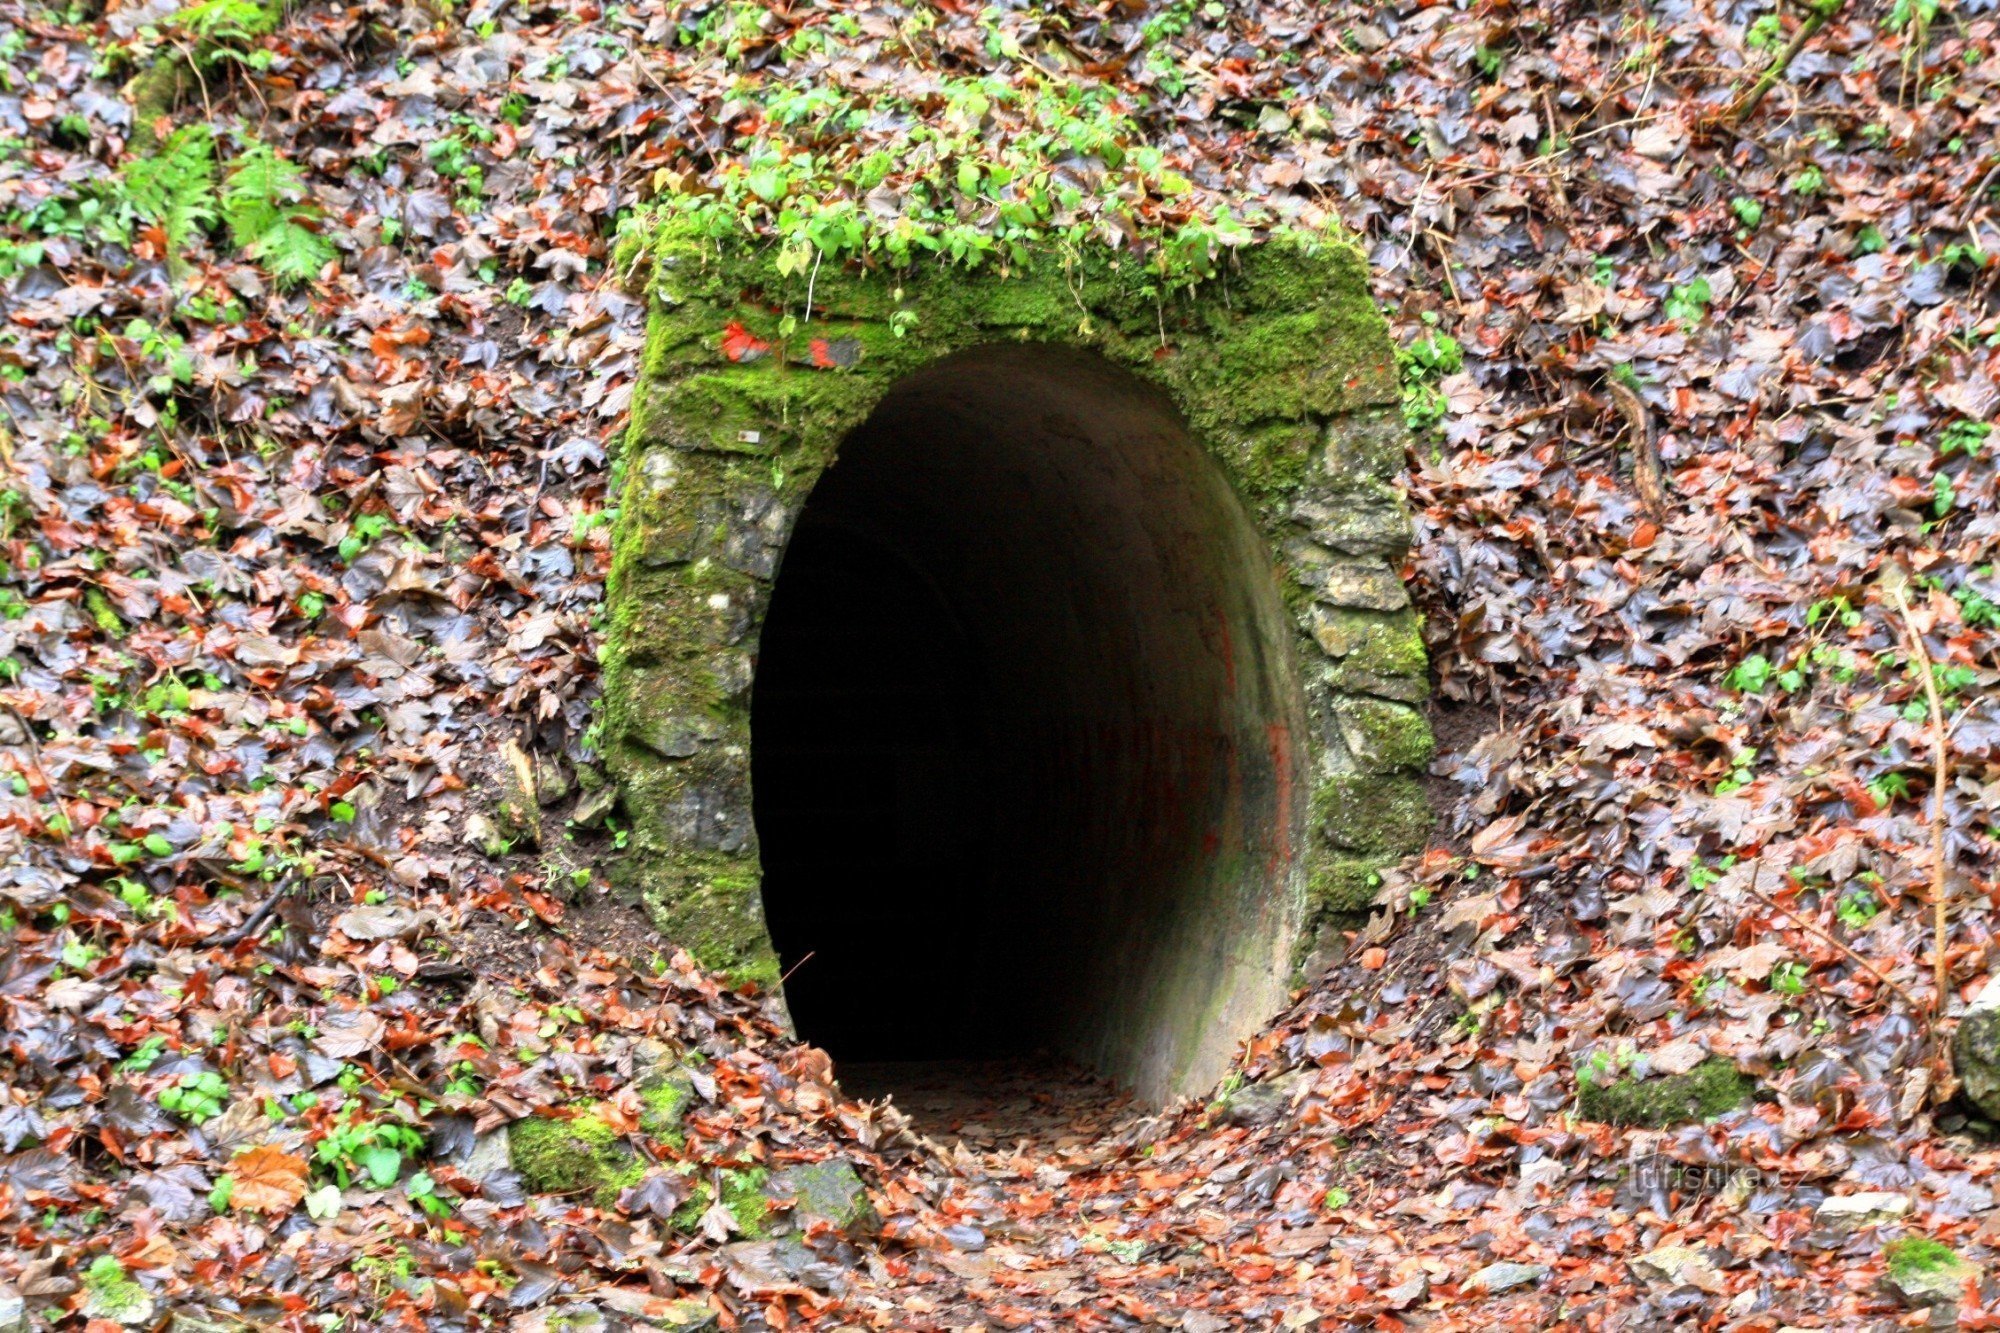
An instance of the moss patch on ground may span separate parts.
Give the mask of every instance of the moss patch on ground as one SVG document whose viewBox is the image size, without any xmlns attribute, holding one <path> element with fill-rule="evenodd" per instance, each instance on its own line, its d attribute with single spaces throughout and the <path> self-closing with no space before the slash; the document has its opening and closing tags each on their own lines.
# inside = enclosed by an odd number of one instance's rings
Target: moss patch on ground
<svg viewBox="0 0 2000 1333">
<path fill-rule="evenodd" d="M 1740 1107 L 1754 1098 L 1756 1081 L 1738 1071 L 1731 1060 L 1713 1056 L 1685 1074 L 1659 1076 L 1642 1080 L 1628 1077 L 1613 1080 L 1579 1079 L 1579 1104 L 1583 1119 L 1624 1126 L 1659 1128 L 1705 1121 Z"/>
<path fill-rule="evenodd" d="M 132 1278 L 117 1258 L 103 1254 L 93 1261 L 81 1276 L 85 1296 L 83 1310 L 89 1317 L 125 1324 L 150 1322 L 155 1304 L 154 1299 L 148 1291 Z"/>
<path fill-rule="evenodd" d="M 761 1239 L 766 1235 L 770 1201 L 763 1190 L 769 1175 L 765 1168 L 753 1167 L 740 1170 L 724 1169 L 718 1172 L 721 1202 L 735 1221 L 741 1235 L 748 1239 Z M 699 1229 L 703 1218 L 717 1200 L 717 1185 L 705 1179 L 696 1185 L 688 1200 L 671 1216 L 672 1225 L 683 1232 Z"/>
<path fill-rule="evenodd" d="M 514 1122 L 507 1131 L 510 1160 L 527 1189 L 537 1193 L 570 1194 L 589 1192 L 597 1204 L 608 1207 L 622 1190 L 638 1183 L 645 1175 L 645 1160 L 624 1138 L 598 1115 L 587 1112 L 573 1117 L 535 1116 Z"/>
<path fill-rule="evenodd" d="M 1927 1237 L 1907 1237 L 1889 1243 L 1883 1252 L 1891 1275 L 1903 1279 L 1929 1275 L 1963 1266 L 1964 1262 L 1950 1247 Z"/>
<path fill-rule="evenodd" d="M 638 1085 L 641 1105 L 640 1123 L 644 1132 L 679 1148 L 686 1139 L 681 1127 L 687 1108 L 693 1098 L 693 1085 L 685 1074 L 675 1070 L 650 1075 Z"/>
</svg>

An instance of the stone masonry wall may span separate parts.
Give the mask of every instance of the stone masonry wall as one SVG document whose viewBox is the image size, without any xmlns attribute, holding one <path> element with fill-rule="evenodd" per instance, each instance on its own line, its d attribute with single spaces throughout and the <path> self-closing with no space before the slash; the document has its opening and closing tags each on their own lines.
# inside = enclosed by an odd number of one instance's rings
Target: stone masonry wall
<svg viewBox="0 0 2000 1333">
<path fill-rule="evenodd" d="M 815 481 L 844 440 L 899 378 L 956 351 L 1019 340 L 1091 350 L 1166 392 L 1248 505 L 1280 568 L 1311 725 L 1311 828 L 1292 867 L 1293 919 L 1302 933 L 1319 914 L 1365 906 L 1379 866 L 1423 845 L 1430 819 L 1418 778 L 1433 749 L 1425 714 L 1426 664 L 1415 614 L 1399 576 L 1410 528 L 1392 481 L 1402 466 L 1404 438 L 1392 341 L 1368 294 L 1364 261 L 1347 246 L 1269 242 L 1243 252 L 1231 272 L 1193 293 L 1158 298 L 1142 264 L 1110 254 L 1047 258 L 1005 274 L 940 269 L 905 276 L 796 270 L 768 250 L 667 229 L 635 261 L 651 265 L 648 355 L 621 460 L 609 623 L 603 648 L 606 753 L 632 833 L 616 875 L 668 936 L 712 967 L 771 984 L 778 966 L 763 925 L 749 783 L 749 700 L 757 635 L 787 537 Z"/>
</svg>

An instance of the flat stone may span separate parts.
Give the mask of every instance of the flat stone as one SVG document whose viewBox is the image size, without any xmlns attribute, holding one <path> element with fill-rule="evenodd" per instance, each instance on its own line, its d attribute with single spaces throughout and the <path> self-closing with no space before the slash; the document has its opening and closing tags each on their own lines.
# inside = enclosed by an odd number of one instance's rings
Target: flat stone
<svg viewBox="0 0 2000 1333">
<path fill-rule="evenodd" d="M 675 1333 L 703 1333 L 720 1328 L 719 1318 L 706 1304 L 695 1300 L 661 1297 L 638 1288 L 598 1288 L 591 1293 L 593 1300 L 612 1312 L 640 1321 L 650 1327 L 671 1330 Z"/>
<path fill-rule="evenodd" d="M 1668 1245 L 1660 1247 L 1642 1256 L 1628 1261 L 1628 1267 L 1642 1280 L 1676 1286 L 1692 1286 L 1711 1294 L 1720 1294 L 1724 1289 L 1722 1276 L 1702 1251 L 1693 1247 Z"/>
<path fill-rule="evenodd" d="M 1816 1223 L 1835 1231 L 1849 1232 L 1899 1221 L 1911 1212 L 1911 1201 L 1906 1195 L 1889 1192 L 1864 1192 L 1847 1195 L 1829 1197 L 1820 1204 L 1815 1214 Z"/>
<path fill-rule="evenodd" d="M 470 1151 L 458 1165 L 460 1172 L 468 1178 L 482 1184 L 499 1172 L 512 1170 L 509 1136 L 505 1129 L 477 1135 Z"/>
<path fill-rule="evenodd" d="M 157 1304 L 152 1294 L 134 1282 L 127 1281 L 112 1288 L 93 1288 L 86 1282 L 84 1301 L 79 1312 L 89 1319 L 108 1321 L 130 1327 L 150 1326 L 154 1321 Z"/>
<path fill-rule="evenodd" d="M 167 1333 L 248 1333 L 259 1326 L 236 1316 L 210 1311 L 195 1314 L 183 1311 L 174 1313 L 169 1323 Z"/>
<path fill-rule="evenodd" d="M 1960 1301 L 1970 1280 L 1976 1287 L 1984 1281 L 1985 1274 L 1981 1266 L 1957 1255 L 1941 1243 L 1922 1237 L 1910 1237 L 1892 1243 L 1885 1248 L 1888 1269 L 1881 1286 L 1911 1307 L 1956 1306 Z"/>
<path fill-rule="evenodd" d="M 1293 509 L 1293 519 L 1303 524 L 1312 540 L 1328 550 L 1352 557 L 1374 557 L 1400 563 L 1411 541 L 1411 526 L 1394 491 L 1383 485 L 1379 494 L 1354 494 L 1301 500 Z"/>
<path fill-rule="evenodd" d="M 340 913 L 333 921 L 334 927 L 353 941 L 376 941 L 386 939 L 398 939 L 414 936 L 420 929 L 424 920 L 423 914 L 412 908 L 396 904 L 364 904 Z"/>
<path fill-rule="evenodd" d="M 863 1180 L 850 1161 L 843 1158 L 831 1158 L 824 1161 L 791 1167 L 773 1174 L 767 1181 L 765 1195 L 775 1200 L 790 1200 L 796 1221 L 822 1221 L 844 1234 L 857 1239 L 880 1232 L 881 1220 L 869 1198 Z"/>
<path fill-rule="evenodd" d="M 1410 705 L 1363 696 L 1347 696 L 1336 701 L 1331 712 L 1340 740 L 1364 772 L 1380 774 L 1406 769 L 1420 769 L 1430 761 L 1436 745 L 1425 715 Z"/>
<path fill-rule="evenodd" d="M 1959 1024 L 1953 1039 L 1954 1061 L 1965 1097 L 1991 1118 L 2000 1119 L 2000 976 L 1995 976 L 1983 986 Z"/>
<path fill-rule="evenodd" d="M 1237 1088 L 1221 1099 L 1220 1119 L 1226 1124 L 1249 1127 L 1259 1127 L 1275 1123 L 1290 1114 L 1299 1089 L 1307 1077 L 1306 1070 L 1292 1070 Z"/>
<path fill-rule="evenodd" d="M 722 1247 L 720 1254 L 730 1285 L 746 1296 L 754 1297 L 776 1293 L 788 1287 L 801 1284 L 824 1291 L 846 1282 L 848 1275 L 840 1266 L 822 1259 L 795 1237 L 737 1242 Z"/>
<path fill-rule="evenodd" d="M 1410 604 L 1407 590 L 1397 571 L 1385 565 L 1369 564 L 1329 564 L 1318 570 L 1300 571 L 1299 579 L 1310 587 L 1316 600 L 1333 606 L 1384 611 L 1400 610 Z"/>
<path fill-rule="evenodd" d="M 580 828 L 592 829 L 601 825 L 617 804 L 618 792 L 614 786 L 607 785 L 586 792 L 573 808 L 569 821 Z"/>
<path fill-rule="evenodd" d="M 1428 1275 L 1420 1271 L 1401 1282 L 1377 1293 L 1381 1300 L 1391 1309 L 1402 1310 L 1428 1297 L 1430 1289 Z"/>
<path fill-rule="evenodd" d="M 1544 1280 L 1551 1271 L 1547 1266 L 1512 1262 L 1496 1262 L 1479 1270 L 1467 1282 L 1466 1289 L 1487 1294 L 1498 1294 L 1537 1284 Z"/>
</svg>

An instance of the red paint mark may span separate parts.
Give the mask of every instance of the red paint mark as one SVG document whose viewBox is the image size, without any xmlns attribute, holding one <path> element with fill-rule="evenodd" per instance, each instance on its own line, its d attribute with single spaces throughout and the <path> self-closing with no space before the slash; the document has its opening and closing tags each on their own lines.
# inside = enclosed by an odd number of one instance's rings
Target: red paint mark
<svg viewBox="0 0 2000 1333">
<path fill-rule="evenodd" d="M 763 354 L 770 344 L 754 336 L 740 322 L 732 321 L 725 326 L 721 347 L 723 353 L 731 362 L 742 362 L 755 359 Z"/>
</svg>

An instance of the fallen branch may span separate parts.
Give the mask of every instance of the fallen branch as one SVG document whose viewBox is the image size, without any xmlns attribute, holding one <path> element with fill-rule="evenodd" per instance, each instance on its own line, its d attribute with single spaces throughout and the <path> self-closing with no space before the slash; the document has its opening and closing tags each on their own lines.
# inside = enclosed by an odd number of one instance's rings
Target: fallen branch
<svg viewBox="0 0 2000 1333">
<path fill-rule="evenodd" d="M 1765 69 L 1755 83 L 1732 103 L 1724 116 L 1739 125 L 1752 112 L 1800 53 L 1807 42 L 1829 23 L 1842 7 L 1843 0 L 1815 0 L 1807 16 L 1789 42 Z"/>
<path fill-rule="evenodd" d="M 1606 386 L 1629 424 L 1635 484 L 1655 523 L 1664 523 L 1668 516 L 1664 466 L 1658 450 L 1657 433 L 1651 414 L 1640 395 L 1629 386 L 1615 379 L 1606 379 Z"/>
</svg>

